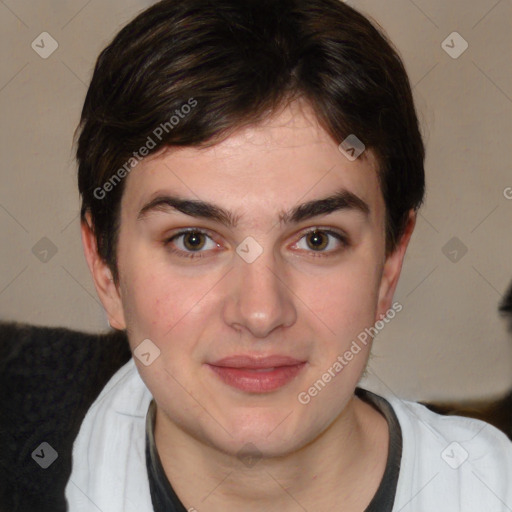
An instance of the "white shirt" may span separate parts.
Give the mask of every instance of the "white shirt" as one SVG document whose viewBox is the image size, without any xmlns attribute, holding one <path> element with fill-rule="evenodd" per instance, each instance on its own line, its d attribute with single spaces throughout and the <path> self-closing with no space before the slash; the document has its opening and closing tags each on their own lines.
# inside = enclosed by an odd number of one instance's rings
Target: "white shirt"
<svg viewBox="0 0 512 512">
<path fill-rule="evenodd" d="M 478 420 L 454 416 L 443 416 L 436 414 L 419 404 L 384 395 L 385 399 L 390 403 L 399 421 L 403 436 L 402 459 L 393 512 L 512 512 L 512 442 L 500 431 L 488 424 Z M 139 375 L 132 358 L 112 377 L 88 411 L 73 446 L 73 460 L 71 477 L 65 489 L 70 512 L 153 512 L 152 508 L 145 454 L 145 428 L 146 416 L 152 396 Z"/>
</svg>

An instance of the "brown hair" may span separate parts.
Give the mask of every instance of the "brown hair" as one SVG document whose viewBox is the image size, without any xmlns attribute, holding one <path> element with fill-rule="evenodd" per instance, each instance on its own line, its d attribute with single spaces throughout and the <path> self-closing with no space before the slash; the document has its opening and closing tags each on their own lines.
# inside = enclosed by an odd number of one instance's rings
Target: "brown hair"
<svg viewBox="0 0 512 512">
<path fill-rule="evenodd" d="M 293 98 L 303 98 L 311 105 L 321 125 L 339 143 L 353 133 L 378 157 L 380 183 L 386 206 L 386 251 L 390 254 L 403 233 L 410 209 L 418 209 L 424 197 L 424 149 L 407 74 L 398 54 L 380 30 L 356 10 L 337 0 L 163 0 L 144 11 L 120 31 L 98 57 L 82 111 L 77 148 L 79 190 L 82 198 L 81 219 L 90 211 L 99 254 L 108 264 L 117 282 L 116 248 L 124 177 L 143 155 L 151 154 L 167 146 L 202 146 L 215 144 L 243 125 L 255 124 Z"/>
</svg>

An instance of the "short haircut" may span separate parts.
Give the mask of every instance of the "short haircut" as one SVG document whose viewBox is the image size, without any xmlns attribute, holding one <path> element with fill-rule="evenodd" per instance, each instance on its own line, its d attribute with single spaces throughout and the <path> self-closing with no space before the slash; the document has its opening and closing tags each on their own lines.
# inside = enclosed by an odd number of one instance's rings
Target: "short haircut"
<svg viewBox="0 0 512 512">
<path fill-rule="evenodd" d="M 116 254 L 122 194 L 126 175 L 141 157 L 171 146 L 208 147 L 223 140 L 240 128 L 261 122 L 295 99 L 304 99 L 311 106 L 320 125 L 339 144 L 349 135 L 354 134 L 377 158 L 379 180 L 386 207 L 386 254 L 392 253 L 404 232 L 410 209 L 419 209 L 424 197 L 424 148 L 409 81 L 400 57 L 380 28 L 354 9 L 338 0 L 162 0 L 144 11 L 121 30 L 98 57 L 77 130 L 78 183 L 82 200 L 81 220 L 90 212 L 99 255 L 109 266 L 117 283 L 118 275 Z"/>
</svg>

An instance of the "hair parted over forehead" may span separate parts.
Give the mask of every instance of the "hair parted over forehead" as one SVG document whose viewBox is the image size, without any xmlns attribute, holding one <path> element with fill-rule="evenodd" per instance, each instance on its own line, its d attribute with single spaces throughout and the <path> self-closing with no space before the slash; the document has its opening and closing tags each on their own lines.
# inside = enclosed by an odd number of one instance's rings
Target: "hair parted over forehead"
<svg viewBox="0 0 512 512">
<path fill-rule="evenodd" d="M 409 81 L 400 57 L 384 34 L 365 17 L 339 0 L 162 0 L 144 11 L 121 30 L 98 57 L 77 130 L 78 185 L 82 200 L 81 219 L 90 212 L 100 257 L 108 264 L 117 282 L 118 278 L 116 251 L 121 199 L 126 175 L 144 157 L 171 146 L 207 147 L 221 141 L 241 127 L 255 125 L 294 99 L 303 99 L 311 106 L 320 124 L 338 144 L 353 133 L 377 156 L 380 183 L 386 207 L 386 252 L 390 254 L 405 229 L 409 210 L 420 208 L 424 194 L 424 148 Z"/>
</svg>

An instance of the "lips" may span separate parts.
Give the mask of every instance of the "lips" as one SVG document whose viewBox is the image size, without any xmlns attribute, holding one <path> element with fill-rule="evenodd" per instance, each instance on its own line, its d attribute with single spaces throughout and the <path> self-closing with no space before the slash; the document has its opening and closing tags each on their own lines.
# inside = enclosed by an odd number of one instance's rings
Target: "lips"
<svg viewBox="0 0 512 512">
<path fill-rule="evenodd" d="M 306 361 L 300 360 L 287 356 L 279 355 L 275 355 L 263 357 L 255 357 L 244 355 L 236 355 L 220 359 L 207 365 L 221 381 L 230 386 L 246 392 L 257 393 L 263 393 L 276 390 L 284 386 L 296 377 L 302 370 L 306 364 Z"/>
<path fill-rule="evenodd" d="M 234 356 L 226 357 L 210 364 L 220 367 L 240 368 L 257 369 L 263 369 L 286 366 L 294 366 L 305 362 L 291 357 L 279 355 L 275 355 L 263 357 L 255 357 L 243 355 L 236 355 Z"/>
</svg>

